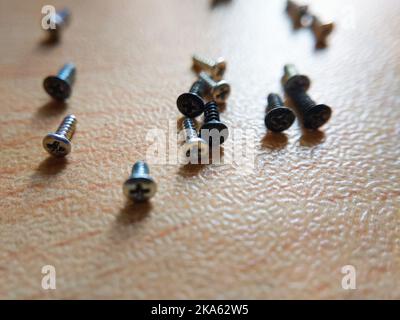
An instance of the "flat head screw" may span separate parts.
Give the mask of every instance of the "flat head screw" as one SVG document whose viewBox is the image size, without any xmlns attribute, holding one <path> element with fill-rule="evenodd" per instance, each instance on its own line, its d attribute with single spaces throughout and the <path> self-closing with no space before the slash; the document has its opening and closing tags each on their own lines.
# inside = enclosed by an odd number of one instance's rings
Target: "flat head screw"
<svg viewBox="0 0 400 320">
<path fill-rule="evenodd" d="M 313 32 L 316 39 L 316 47 L 318 48 L 322 48 L 326 47 L 327 43 L 327 38 L 332 32 L 334 28 L 334 24 L 333 22 L 327 23 L 322 23 L 316 16 L 312 16 L 311 28 Z"/>
<path fill-rule="evenodd" d="M 295 119 L 294 113 L 288 108 L 284 104 L 281 98 L 278 94 L 272 93 L 268 95 L 268 105 L 266 109 L 265 124 L 268 129 L 275 132 L 281 132 L 289 128 L 293 123 Z"/>
<path fill-rule="evenodd" d="M 208 141 L 210 146 L 217 146 L 223 144 L 227 139 L 229 135 L 228 127 L 224 123 L 220 121 L 220 117 L 217 103 L 215 101 L 211 101 L 206 104 L 204 114 L 204 122 L 200 130 L 200 135 L 203 140 Z"/>
<path fill-rule="evenodd" d="M 230 94 L 230 86 L 226 81 L 222 80 L 218 81 L 218 82 L 212 79 L 206 72 L 202 71 L 199 75 L 199 78 L 205 82 L 207 86 L 210 91 L 214 101 L 219 104 L 224 104 L 228 98 Z"/>
<path fill-rule="evenodd" d="M 179 96 L 177 100 L 177 106 L 179 111 L 185 116 L 190 118 L 194 118 L 202 114 L 204 111 L 205 101 L 204 103 L 203 97 L 207 91 L 207 86 L 205 82 L 201 80 L 196 80 L 191 87 L 188 93 L 184 93 Z"/>
<path fill-rule="evenodd" d="M 135 202 L 141 202 L 146 201 L 153 197 L 157 190 L 157 185 L 155 181 L 149 175 L 150 171 L 148 165 L 143 161 L 137 161 L 133 166 L 132 171 L 130 176 L 123 185 L 123 192 L 126 197 L 131 200 Z"/>
<path fill-rule="evenodd" d="M 330 107 L 324 104 L 316 104 L 309 96 L 304 90 L 299 89 L 287 92 L 288 95 L 291 99 L 299 111 L 305 128 L 314 130 L 317 129 L 327 122 L 330 119 L 332 111 Z"/>
<path fill-rule="evenodd" d="M 48 33 L 49 33 L 49 37 L 48 41 L 51 42 L 58 42 L 60 39 L 62 30 L 68 25 L 70 18 L 71 14 L 69 10 L 68 9 L 64 9 L 56 13 L 55 16 L 51 18 L 51 24 L 55 26 L 54 30 L 51 28 L 47 29 Z"/>
<path fill-rule="evenodd" d="M 50 96 L 56 100 L 63 101 L 68 98 L 69 98 L 72 92 L 72 87 L 75 80 L 76 70 L 76 66 L 72 63 L 67 63 L 61 68 L 56 76 L 49 76 L 44 80 L 43 85 L 45 90 Z"/>
<path fill-rule="evenodd" d="M 209 72 L 214 80 L 218 81 L 222 79 L 226 69 L 226 62 L 224 58 L 220 57 L 216 60 L 209 59 L 198 55 L 194 55 L 192 56 L 193 68 L 196 70 Z"/>
<path fill-rule="evenodd" d="M 308 6 L 306 5 L 300 5 L 294 2 L 295 1 L 288 0 L 287 2 L 286 11 L 292 20 L 293 26 L 296 30 L 304 26 L 302 21 L 304 16 L 305 17 L 308 13 Z"/>
<path fill-rule="evenodd" d="M 74 115 L 67 115 L 63 120 L 61 124 L 58 128 L 55 133 L 50 133 L 45 136 L 42 143 L 45 150 L 51 155 L 55 157 L 63 157 L 71 152 L 71 140 L 74 134 L 76 128 L 77 120 Z"/>
<path fill-rule="evenodd" d="M 307 76 L 299 74 L 299 73 L 296 67 L 292 64 L 288 64 L 284 66 L 284 74 L 282 78 L 282 83 L 284 87 L 285 91 L 289 91 L 301 89 L 305 91 L 309 89 L 311 83 L 309 78 Z"/>
<path fill-rule="evenodd" d="M 197 164 L 201 163 L 201 159 L 206 159 L 209 154 L 209 146 L 205 140 L 199 137 L 194 123 L 192 118 L 185 118 L 183 122 L 184 132 L 185 130 L 185 142 L 183 146 L 182 145 L 183 152 L 182 152 L 185 159 L 189 160 L 189 163 L 193 164 Z"/>
</svg>

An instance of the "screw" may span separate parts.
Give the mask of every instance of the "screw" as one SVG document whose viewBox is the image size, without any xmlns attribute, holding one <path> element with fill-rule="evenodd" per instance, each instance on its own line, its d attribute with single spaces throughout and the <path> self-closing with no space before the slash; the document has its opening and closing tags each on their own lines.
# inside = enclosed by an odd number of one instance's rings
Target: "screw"
<svg viewBox="0 0 400 320">
<path fill-rule="evenodd" d="M 137 161 L 133 166 L 132 171 L 130 176 L 123 185 L 123 192 L 125 196 L 129 199 L 133 201 L 140 202 L 145 201 L 153 197 L 157 190 L 157 185 L 155 181 L 150 177 L 149 172 L 149 168 L 147 164 L 143 161 Z"/>
<path fill-rule="evenodd" d="M 293 123 L 295 119 L 294 113 L 288 108 L 284 104 L 280 96 L 274 93 L 270 93 L 268 96 L 268 105 L 266 110 L 265 123 L 266 127 L 271 130 L 277 132 L 281 132 L 289 128 Z"/>
<path fill-rule="evenodd" d="M 318 48 L 322 48 L 326 47 L 327 37 L 330 35 L 334 28 L 334 24 L 333 22 L 327 23 L 322 23 L 316 16 L 312 16 L 311 19 L 311 28 L 315 36 L 316 40 L 316 45 Z"/>
<path fill-rule="evenodd" d="M 216 60 L 215 61 L 207 58 L 196 55 L 193 55 L 192 59 L 193 63 L 193 68 L 197 70 L 204 71 L 206 71 L 210 73 L 213 79 L 218 81 L 221 80 L 225 72 L 226 68 L 226 62 L 224 58 L 220 57 Z"/>
<path fill-rule="evenodd" d="M 308 6 L 306 5 L 300 5 L 290 0 L 288 0 L 287 3 L 286 10 L 288 14 L 292 20 L 294 29 L 300 29 L 303 25 L 302 21 L 303 17 L 307 14 L 308 10 Z"/>
<path fill-rule="evenodd" d="M 53 26 L 54 23 L 55 28 L 50 28 L 47 30 L 49 33 L 49 41 L 51 42 L 55 42 L 59 41 L 60 37 L 61 31 L 69 22 L 70 18 L 70 11 L 67 9 L 63 9 L 50 18 L 52 20 L 50 21 Z"/>
<path fill-rule="evenodd" d="M 189 158 L 189 162 L 193 164 L 197 164 L 199 160 L 203 158 L 208 156 L 209 152 L 209 147 L 206 141 L 198 136 L 193 119 L 189 118 L 185 118 L 183 122 L 183 126 L 185 131 L 185 143 L 183 146 L 183 153 L 187 160 Z"/>
<path fill-rule="evenodd" d="M 50 133 L 45 136 L 42 143 L 44 148 L 47 152 L 53 156 L 58 157 L 63 157 L 70 153 L 71 149 L 71 140 L 76 128 L 77 120 L 74 115 L 67 115 L 63 120 L 61 124 L 58 128 L 55 133 Z"/>
<path fill-rule="evenodd" d="M 284 66 L 284 76 L 282 77 L 282 81 L 285 91 L 289 91 L 301 89 L 305 91 L 309 89 L 311 83 L 309 78 L 308 77 L 304 75 L 300 75 L 298 71 L 294 65 L 292 64 L 288 64 Z"/>
<path fill-rule="evenodd" d="M 46 92 L 52 97 L 57 100 L 64 100 L 68 98 L 71 94 L 72 90 L 72 86 L 75 80 L 76 70 L 75 65 L 71 63 L 67 63 L 61 68 L 56 76 L 49 76 L 44 80 L 43 85 Z"/>
<path fill-rule="evenodd" d="M 213 100 L 219 104 L 224 104 L 229 96 L 230 92 L 230 86 L 226 81 L 222 80 L 218 81 L 218 82 L 212 79 L 208 74 L 203 71 L 199 73 L 199 78 L 205 82 L 210 90 L 211 90 L 211 94 L 213 98 Z"/>
<path fill-rule="evenodd" d="M 223 144 L 227 140 L 229 133 L 228 128 L 225 124 L 220 121 L 220 117 L 219 113 L 218 106 L 215 101 L 211 101 L 206 104 L 204 114 L 204 122 L 200 130 L 200 135 L 205 141 L 209 141 L 209 145 L 218 145 Z M 215 139 L 218 138 L 218 140 Z"/>
<path fill-rule="evenodd" d="M 205 82 L 201 80 L 196 80 L 198 81 L 194 82 L 188 93 L 184 93 L 179 96 L 177 100 L 177 106 L 179 111 L 187 117 L 192 118 L 199 116 L 203 113 L 205 104 L 203 98 L 202 98 L 205 94 L 207 90 L 207 87 Z"/>
</svg>

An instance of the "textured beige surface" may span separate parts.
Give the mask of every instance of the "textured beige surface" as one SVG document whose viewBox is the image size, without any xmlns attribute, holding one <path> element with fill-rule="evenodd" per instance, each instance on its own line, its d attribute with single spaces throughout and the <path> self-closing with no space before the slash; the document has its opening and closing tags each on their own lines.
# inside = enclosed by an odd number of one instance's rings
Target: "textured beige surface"
<svg viewBox="0 0 400 320">
<path fill-rule="evenodd" d="M 308 30 L 292 31 L 282 1 L 236 0 L 211 8 L 209 1 L 105 1 L 54 1 L 60 5 L 67 4 L 73 12 L 73 18 L 61 45 L 51 48 L 41 46 L 40 9 L 47 1 L 22 1 L 0 0 L 0 9 L 0 298 L 400 298 L 400 169 L 399 165 L 400 105 L 400 46 L 399 1 L 309 1 L 314 10 L 334 19 L 337 25 L 327 50 L 315 52 L 313 38 Z M 198 170 L 187 170 L 174 165 L 152 167 L 153 177 L 158 180 L 159 192 L 149 206 L 131 207 L 125 205 L 121 188 L 133 162 L 144 157 L 150 143 L 145 141 L 146 131 L 157 126 L 165 130 L 178 116 L 175 101 L 178 95 L 188 89 L 194 77 L 190 69 L 190 55 L 195 52 L 212 56 L 225 55 L 229 63 L 226 79 L 232 83 L 232 94 L 222 118 L 233 128 L 256 130 L 256 171 L 252 174 L 239 176 L 237 165 L 203 167 Z M 311 96 L 333 107 L 333 117 L 320 133 L 304 134 L 296 123 L 283 137 L 265 137 L 264 109 L 267 92 L 281 90 L 279 83 L 283 65 L 291 61 L 313 79 Z M 66 113 L 75 113 L 79 122 L 71 154 L 65 162 L 53 162 L 41 147 L 42 135 L 56 128 Z M 52 105 L 41 87 L 42 79 L 70 59 L 78 65 L 78 75 L 73 95 L 64 108 Z M 347 291 L 341 288 L 341 267 L 350 264 L 356 267 L 357 273 L 357 290 Z M 41 268 L 49 263 L 57 269 L 57 290 L 41 290 Z"/>
</svg>

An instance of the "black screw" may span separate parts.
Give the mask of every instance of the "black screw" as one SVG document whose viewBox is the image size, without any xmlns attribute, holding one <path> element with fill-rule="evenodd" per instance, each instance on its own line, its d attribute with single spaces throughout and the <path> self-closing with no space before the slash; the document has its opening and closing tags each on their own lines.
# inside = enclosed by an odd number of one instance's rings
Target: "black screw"
<svg viewBox="0 0 400 320">
<path fill-rule="evenodd" d="M 187 117 L 192 118 L 196 117 L 200 115 L 204 112 L 205 103 L 204 102 L 203 97 L 207 91 L 207 84 L 202 80 L 200 79 L 193 83 L 188 93 L 184 93 L 179 96 L 177 100 L 177 105 L 178 109 L 181 113 Z"/>
<path fill-rule="evenodd" d="M 52 97 L 57 100 L 63 100 L 68 99 L 72 92 L 72 86 L 75 80 L 76 69 L 75 65 L 71 63 L 66 63 L 60 70 L 56 76 L 49 76 L 44 80 L 43 85 L 46 92 Z"/>
<path fill-rule="evenodd" d="M 200 130 L 200 134 L 203 139 L 210 142 L 209 143 L 210 146 L 223 144 L 227 139 L 229 134 L 228 127 L 223 123 L 220 120 L 219 112 L 217 103 L 214 101 L 210 101 L 205 105 L 204 116 L 204 123 Z"/>
<path fill-rule="evenodd" d="M 59 41 L 60 37 L 61 31 L 69 22 L 70 18 L 70 11 L 67 9 L 63 9 L 55 14 L 53 18 L 52 16 L 50 23 L 54 25 L 54 28 L 50 28 L 48 29 L 49 35 L 49 42 L 55 42 Z"/>
<path fill-rule="evenodd" d="M 266 110 L 265 123 L 266 127 L 270 130 L 277 132 L 281 132 L 289 128 L 293 123 L 295 119 L 294 113 L 288 108 L 284 104 L 281 98 L 278 94 L 272 93 L 268 95 L 268 105 Z"/>
<path fill-rule="evenodd" d="M 299 73 L 296 67 L 292 64 L 288 64 L 284 66 L 284 76 L 282 77 L 282 81 L 285 91 L 289 91 L 294 90 L 301 89 L 307 92 L 309 88 L 311 83 L 310 79 L 307 76 L 299 74 Z"/>
</svg>

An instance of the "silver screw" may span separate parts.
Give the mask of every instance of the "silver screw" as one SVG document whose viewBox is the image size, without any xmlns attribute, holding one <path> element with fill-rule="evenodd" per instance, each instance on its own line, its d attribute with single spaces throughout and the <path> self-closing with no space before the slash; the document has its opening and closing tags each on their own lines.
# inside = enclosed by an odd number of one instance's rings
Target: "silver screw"
<svg viewBox="0 0 400 320">
<path fill-rule="evenodd" d="M 183 146 L 183 154 L 186 160 L 193 164 L 198 164 L 200 159 L 207 159 L 209 152 L 209 146 L 205 140 L 199 137 L 194 123 L 192 118 L 185 118 L 183 122 L 183 126 L 185 131 L 185 142 Z"/>
<path fill-rule="evenodd" d="M 327 43 L 327 38 L 332 32 L 334 28 L 334 23 L 332 22 L 326 23 L 322 23 L 319 18 L 313 15 L 311 18 L 311 26 L 310 26 L 313 32 L 316 39 L 316 45 L 318 48 L 322 48 L 326 47 Z"/>
<path fill-rule="evenodd" d="M 218 81 L 222 79 L 226 69 L 226 63 L 225 58 L 221 57 L 216 60 L 209 59 L 198 55 L 194 55 L 192 56 L 193 68 L 200 71 L 206 71 L 210 73 L 213 79 Z"/>
<path fill-rule="evenodd" d="M 218 82 L 212 79 L 206 72 L 202 71 L 199 75 L 199 78 L 203 80 L 207 85 L 211 92 L 211 94 L 213 98 L 213 100 L 219 104 L 224 104 L 229 96 L 230 94 L 230 86 L 226 81 L 222 80 L 218 81 Z"/>
<path fill-rule="evenodd" d="M 44 148 L 47 152 L 53 156 L 58 157 L 63 157 L 71 152 L 71 140 L 74 134 L 76 128 L 77 120 L 74 115 L 69 115 L 64 118 L 61 124 L 58 128 L 55 133 L 50 133 L 45 136 L 42 143 Z"/>
<path fill-rule="evenodd" d="M 49 34 L 49 38 L 48 41 L 51 42 L 58 42 L 60 39 L 61 31 L 69 22 L 71 14 L 69 10 L 67 9 L 63 9 L 55 14 L 51 19 L 51 23 L 55 25 L 55 29 L 49 28 L 48 30 Z"/>
<path fill-rule="evenodd" d="M 145 201 L 149 199 L 154 196 L 157 190 L 157 185 L 155 181 L 149 175 L 150 171 L 148 165 L 143 161 L 137 161 L 133 166 L 132 171 L 130 176 L 123 185 L 123 192 L 126 197 L 131 200 L 136 202 L 140 202 Z"/>
</svg>

